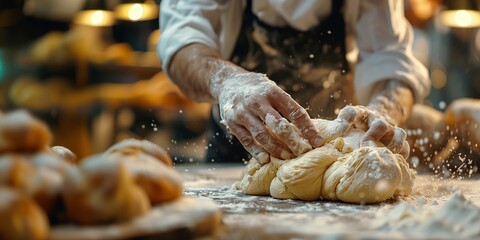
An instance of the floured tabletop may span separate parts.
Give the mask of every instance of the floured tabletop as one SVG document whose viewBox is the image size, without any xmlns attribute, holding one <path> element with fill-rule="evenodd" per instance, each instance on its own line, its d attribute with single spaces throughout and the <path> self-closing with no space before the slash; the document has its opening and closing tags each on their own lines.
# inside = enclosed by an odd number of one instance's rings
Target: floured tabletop
<svg viewBox="0 0 480 240">
<path fill-rule="evenodd" d="M 205 235 L 214 232 L 220 224 L 221 220 L 221 212 L 213 202 L 207 199 L 187 197 L 182 198 L 155 207 L 148 213 L 133 220 L 120 223 L 106 225 L 92 226 L 66 225 L 60 225 L 52 228 L 49 239 L 56 240 L 78 239 L 87 240 L 124 239 L 140 238 L 155 239 L 187 239 Z"/>
<path fill-rule="evenodd" d="M 280 200 L 265 196 L 249 196 L 231 187 L 240 177 L 243 165 L 228 165 L 213 164 L 209 165 L 176 165 L 177 170 L 183 173 L 185 180 L 185 192 L 187 196 L 212 199 L 223 211 L 224 228 L 213 237 L 220 239 L 264 239 L 268 238 L 285 239 L 297 238 L 308 239 L 326 238 L 331 239 L 380 239 L 387 238 L 391 239 L 416 238 L 471 238 L 480 237 L 480 232 L 474 229 L 480 222 L 480 192 L 478 185 L 480 181 L 476 179 L 462 180 L 451 179 L 445 180 L 439 179 L 429 175 L 420 175 L 416 178 L 413 194 L 409 197 L 391 200 L 385 203 L 370 205 L 358 205 L 327 201 L 316 201 L 310 202 L 294 200 Z M 442 222 L 445 218 L 442 214 L 453 217 L 446 222 Z M 465 219 L 464 223 L 458 224 L 458 218 Z M 462 217 L 470 212 L 471 217 Z M 435 218 L 442 218 L 438 222 Z M 442 227 L 449 224 L 453 226 Z"/>
</svg>

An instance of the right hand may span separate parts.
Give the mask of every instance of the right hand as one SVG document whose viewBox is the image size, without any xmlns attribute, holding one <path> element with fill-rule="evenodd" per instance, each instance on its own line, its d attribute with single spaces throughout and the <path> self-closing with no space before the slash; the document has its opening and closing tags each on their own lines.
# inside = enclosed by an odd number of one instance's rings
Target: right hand
<svg viewBox="0 0 480 240">
<path fill-rule="evenodd" d="M 289 159 L 297 156 L 309 150 L 313 147 L 319 147 L 324 143 L 322 139 L 305 109 L 292 99 L 290 95 L 285 92 L 263 74 L 242 71 L 230 75 L 222 79 L 212 80 L 211 89 L 212 94 L 219 103 L 222 122 L 235 135 L 246 150 L 261 163 L 269 162 L 269 155 L 282 159 Z"/>
<path fill-rule="evenodd" d="M 376 146 L 375 142 L 380 142 L 393 152 L 401 155 L 405 158 L 408 158 L 410 151 L 410 147 L 406 139 L 406 132 L 401 128 L 396 126 L 389 116 L 385 113 L 383 113 L 372 106 L 367 107 L 358 105 L 353 107 L 349 105 L 343 108 L 338 115 L 334 122 L 337 123 L 334 129 L 337 131 L 334 135 L 338 136 L 342 136 L 349 130 L 352 125 L 355 125 L 355 127 L 365 131 L 365 133 L 360 141 L 360 146 Z"/>
</svg>

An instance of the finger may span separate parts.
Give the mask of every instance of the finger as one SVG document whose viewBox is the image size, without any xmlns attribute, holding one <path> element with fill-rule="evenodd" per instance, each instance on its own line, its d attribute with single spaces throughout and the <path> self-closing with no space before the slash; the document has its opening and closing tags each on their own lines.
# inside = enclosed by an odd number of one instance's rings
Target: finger
<svg viewBox="0 0 480 240">
<path fill-rule="evenodd" d="M 388 129 L 384 136 L 380 139 L 380 141 L 383 145 L 387 146 L 391 145 L 395 134 L 395 127 L 391 126 L 388 126 Z"/>
<path fill-rule="evenodd" d="M 298 156 L 312 149 L 312 147 L 307 140 L 302 137 L 299 129 L 289 122 L 284 118 L 274 109 L 268 104 L 261 104 L 257 109 L 256 113 L 260 116 L 265 116 L 262 118 L 265 123 L 270 131 L 274 134 L 276 138 L 283 142 L 291 151 L 295 155 L 293 156 Z"/>
<path fill-rule="evenodd" d="M 293 157 L 291 151 L 280 141 L 273 136 L 260 119 L 251 114 L 245 114 L 241 115 L 238 115 L 236 124 L 240 125 L 247 129 L 250 133 L 254 140 L 264 149 L 270 154 L 275 157 L 282 159 L 289 159 Z"/>
<path fill-rule="evenodd" d="M 272 105 L 268 99 L 263 97 L 261 98 L 253 98 L 250 100 L 245 102 L 246 105 L 249 111 L 255 115 L 260 117 L 264 122 L 265 120 L 267 115 L 271 115 L 278 119 L 282 118 L 281 114 L 275 109 L 272 106 Z"/>
<path fill-rule="evenodd" d="M 355 108 L 352 106 L 345 106 L 340 112 L 337 117 L 335 121 L 339 123 L 336 126 L 336 130 L 343 133 L 347 132 L 354 123 L 357 116 L 357 112 Z"/>
<path fill-rule="evenodd" d="M 371 125 L 371 119 L 370 112 L 366 107 L 356 105 L 358 106 L 347 106 L 339 113 L 339 117 L 341 117 L 344 119 L 348 119 L 350 125 L 354 125 L 356 129 L 360 129 L 366 131 L 368 130 L 370 125 Z"/>
<path fill-rule="evenodd" d="M 312 149 L 311 145 L 304 139 L 300 136 L 300 132 L 289 122 L 285 118 L 281 118 L 277 119 L 272 115 L 267 115 L 265 122 L 267 126 L 278 138 L 280 140 L 288 146 L 295 156 L 298 156 Z"/>
<path fill-rule="evenodd" d="M 235 135 L 246 151 L 250 153 L 259 163 L 264 164 L 269 162 L 270 161 L 269 156 L 269 154 L 262 148 L 256 144 L 253 138 L 247 129 L 246 130 L 243 126 L 236 124 L 230 124 L 229 128 L 233 135 Z"/>
<path fill-rule="evenodd" d="M 272 94 L 271 99 L 270 98 L 273 107 L 279 110 L 282 115 L 284 116 L 293 124 L 299 129 L 303 137 L 308 140 L 310 144 L 314 147 L 318 147 L 324 144 L 324 139 L 320 135 L 315 127 L 306 110 L 302 107 L 290 97 L 291 96 L 282 91 Z"/>
<path fill-rule="evenodd" d="M 392 152 L 397 153 L 401 152 L 402 149 L 404 145 L 404 143 L 406 139 L 407 134 L 406 133 L 402 128 L 395 127 L 393 131 L 393 137 L 391 143 L 387 146 Z"/>
<path fill-rule="evenodd" d="M 402 148 L 399 153 L 401 155 L 406 159 L 409 157 L 410 150 L 410 146 L 408 142 L 404 140 Z"/>
<path fill-rule="evenodd" d="M 372 123 L 367 131 L 362 138 L 360 143 L 362 147 L 366 142 L 370 141 L 377 142 L 385 135 L 388 130 L 388 126 L 386 122 L 385 121 L 380 119 L 375 119 Z"/>
</svg>

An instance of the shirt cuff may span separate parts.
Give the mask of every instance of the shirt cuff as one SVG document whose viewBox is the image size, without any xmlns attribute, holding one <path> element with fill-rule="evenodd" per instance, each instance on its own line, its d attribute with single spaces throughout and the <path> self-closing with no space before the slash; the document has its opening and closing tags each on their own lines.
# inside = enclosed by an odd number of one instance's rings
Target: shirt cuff
<svg viewBox="0 0 480 240">
<path fill-rule="evenodd" d="M 430 82 L 427 69 L 411 54 L 403 52 L 393 51 L 380 51 L 356 64 L 355 75 L 355 88 L 359 104 L 365 105 L 369 103 L 371 98 L 373 88 L 375 84 L 383 80 L 394 79 L 401 81 L 412 89 L 416 103 L 422 102 L 429 93 L 430 87 Z"/>
</svg>

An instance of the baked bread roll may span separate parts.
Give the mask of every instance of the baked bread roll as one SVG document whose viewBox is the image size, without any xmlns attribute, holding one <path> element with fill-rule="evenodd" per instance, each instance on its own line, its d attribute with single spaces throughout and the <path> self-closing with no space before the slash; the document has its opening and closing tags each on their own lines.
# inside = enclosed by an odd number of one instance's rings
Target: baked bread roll
<svg viewBox="0 0 480 240">
<path fill-rule="evenodd" d="M 65 174 L 72 166 L 68 163 L 55 155 L 50 153 L 43 153 L 39 154 L 31 155 L 7 154 L 0 157 L 0 185 L 9 187 L 25 195 L 30 197 L 38 203 L 45 211 L 49 215 L 54 213 L 55 204 L 61 194 L 63 187 Z"/>
<path fill-rule="evenodd" d="M 35 170 L 32 165 L 25 161 L 24 156 L 11 154 L 9 155 L 4 155 L 0 156 L 0 186 L 8 187 L 16 190 L 24 194 L 29 195 L 34 191 L 30 181 L 29 177 L 35 175 Z"/>
<path fill-rule="evenodd" d="M 105 151 L 105 155 L 109 155 L 113 154 L 118 153 L 126 155 L 142 152 L 152 156 L 166 165 L 172 167 L 173 163 L 168 153 L 164 149 L 157 145 L 149 141 L 145 140 L 127 139 L 115 144 Z"/>
<path fill-rule="evenodd" d="M 47 147 L 51 141 L 51 134 L 47 126 L 42 122 L 36 119 L 25 110 L 17 110 L 8 113 L 0 117 L 0 154 L 10 152 L 16 152 L 29 153 L 38 152 Z"/>
<path fill-rule="evenodd" d="M 128 65 L 133 65 L 135 62 L 135 55 L 129 44 L 125 43 L 116 43 L 118 44 L 113 44 L 107 47 L 104 53 L 105 53 L 105 58 L 106 62 L 110 62 L 119 64 Z"/>
<path fill-rule="evenodd" d="M 445 125 L 443 121 L 444 117 L 443 113 L 429 106 L 420 104 L 415 104 L 412 110 L 411 116 L 407 120 L 401 127 L 405 129 L 408 135 L 407 138 L 410 142 L 410 147 L 415 147 L 419 140 L 430 137 L 435 138 L 436 141 L 445 141 L 447 137 L 444 133 Z M 436 132 L 441 135 L 434 136 Z"/>
<path fill-rule="evenodd" d="M 61 55 L 63 56 L 57 56 L 62 49 L 63 33 L 55 31 L 46 34 L 34 42 L 30 50 L 29 55 L 30 60 L 35 63 L 39 63 L 44 64 L 53 61 L 54 64 L 60 64 L 66 62 L 62 60 L 69 60 L 67 56 Z"/>
<path fill-rule="evenodd" d="M 11 189 L 3 187 L 0 187 L 0 239 L 11 240 L 19 240 L 23 239 L 28 240 L 38 240 L 47 239 L 49 230 L 49 225 L 47 217 L 40 207 L 32 200 L 27 196 L 21 194 Z"/>
<path fill-rule="evenodd" d="M 449 137 L 444 120 L 445 114 L 429 106 L 420 104 L 414 104 L 411 115 L 401 127 L 407 132 L 407 141 L 411 147 L 410 156 L 418 159 L 422 159 L 423 161 L 415 160 L 411 165 L 418 168 L 416 170 L 423 170 L 431 164 L 437 164 L 443 161 L 446 154 L 450 152 L 450 148 L 445 148 L 445 146 L 449 145 Z"/>
<path fill-rule="evenodd" d="M 50 151 L 62 159 L 68 162 L 68 163 L 75 164 L 77 163 L 77 158 L 75 154 L 67 148 L 62 146 L 54 146 L 50 148 Z"/>
<path fill-rule="evenodd" d="M 152 31 L 149 36 L 147 40 L 147 51 L 154 52 L 158 51 L 157 50 L 157 46 L 160 39 L 161 33 L 162 32 L 158 29 L 153 31 Z"/>
<path fill-rule="evenodd" d="M 146 140 L 142 140 L 128 139 L 116 144 L 110 148 L 104 153 L 104 157 L 114 161 L 119 161 L 124 162 L 128 170 L 132 175 L 137 183 L 147 194 L 152 204 L 160 203 L 173 200 L 179 198 L 182 194 L 183 190 L 181 177 L 172 167 L 172 162 L 167 152 L 160 147 Z"/>
<path fill-rule="evenodd" d="M 480 99 L 470 99 L 466 98 L 456 100 L 449 105 L 445 112 L 445 122 L 449 127 L 451 135 L 458 140 L 459 144 L 477 153 L 480 153 Z"/>
<path fill-rule="evenodd" d="M 129 172 L 125 163 L 118 161 L 110 161 L 100 156 L 96 156 L 85 160 L 77 169 L 71 169 L 67 176 L 63 196 L 68 218 L 76 223 L 83 224 L 98 224 L 124 221 L 129 220 L 142 215 L 149 211 L 150 207 L 150 203 L 148 198 L 144 191 L 137 185 Z"/>
</svg>

